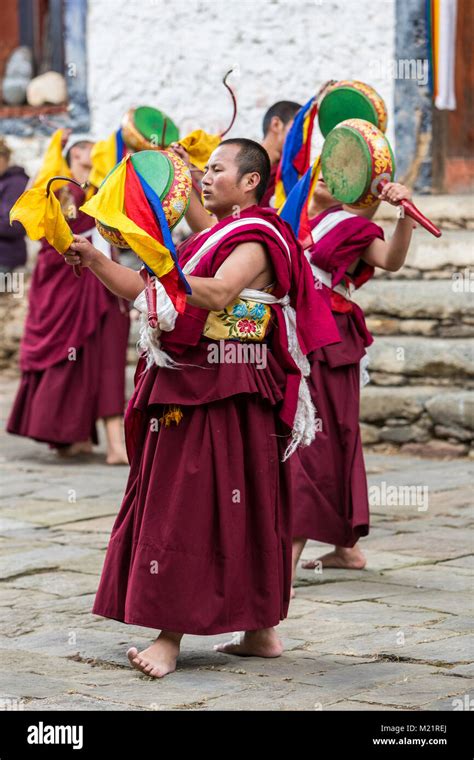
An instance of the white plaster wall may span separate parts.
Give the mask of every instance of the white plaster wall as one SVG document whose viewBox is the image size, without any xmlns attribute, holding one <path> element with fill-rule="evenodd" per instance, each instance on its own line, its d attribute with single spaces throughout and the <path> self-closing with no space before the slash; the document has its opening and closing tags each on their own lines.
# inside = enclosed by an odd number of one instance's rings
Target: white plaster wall
<svg viewBox="0 0 474 760">
<path fill-rule="evenodd" d="M 11 163 L 21 165 L 30 177 L 34 176 L 40 167 L 42 158 L 49 142 L 49 137 L 40 135 L 31 137 L 20 137 L 9 134 L 5 137 L 12 152 L 12 156 Z M 0 125 L 0 134 L 1 132 L 1 123 Z"/>
<path fill-rule="evenodd" d="M 233 81 L 237 87 L 239 114 L 231 135 L 260 139 L 262 115 L 272 103 L 283 98 L 305 103 L 326 79 L 355 78 L 371 83 L 385 99 L 390 113 L 393 109 L 393 80 L 388 72 L 394 53 L 395 0 L 216 0 L 89 0 L 88 27 L 89 97 L 93 129 L 100 137 L 118 125 L 123 114 L 129 107 L 144 104 L 159 106 L 177 122 L 183 134 L 197 127 L 217 132 L 226 126 L 231 112 L 230 98 L 220 83 L 223 74 L 237 63 L 240 73 Z M 393 145 L 393 131 L 389 125 L 388 135 Z"/>
<path fill-rule="evenodd" d="M 117 127 L 125 111 L 132 106 L 148 104 L 160 107 L 176 121 L 183 135 L 197 127 L 218 132 L 227 126 L 231 112 L 230 97 L 220 82 L 227 69 L 238 66 L 238 72 L 231 79 L 237 92 L 239 113 L 230 135 L 260 139 L 262 117 L 267 108 L 277 100 L 289 99 L 305 103 L 326 79 L 357 78 L 372 84 L 385 99 L 389 112 L 388 136 L 394 146 L 393 124 L 389 122 L 393 109 L 393 79 L 390 74 L 390 65 L 394 55 L 395 0 L 216 0 L 88 0 L 88 89 L 92 130 L 99 139 Z M 45 137 L 22 138 L 9 136 L 15 159 L 31 175 L 37 171 L 47 142 Z M 321 145 L 321 136 L 315 129 L 314 152 Z"/>
</svg>

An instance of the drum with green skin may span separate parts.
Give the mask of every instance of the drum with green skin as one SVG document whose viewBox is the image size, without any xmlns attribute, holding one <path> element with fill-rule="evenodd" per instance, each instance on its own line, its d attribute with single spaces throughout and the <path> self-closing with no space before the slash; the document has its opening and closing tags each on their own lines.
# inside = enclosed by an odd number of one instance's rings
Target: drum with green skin
<svg viewBox="0 0 474 760">
<path fill-rule="evenodd" d="M 135 169 L 152 188 L 162 201 L 166 196 L 169 191 L 173 181 L 175 172 L 173 163 L 170 161 L 169 154 L 163 152 L 143 151 L 133 155 L 129 158 Z"/>
<path fill-rule="evenodd" d="M 160 199 L 169 228 L 173 229 L 179 222 L 186 212 L 189 201 L 191 189 L 191 176 L 188 168 L 180 158 L 170 151 L 156 151 L 151 150 L 135 153 L 128 158 L 136 171 L 154 191 Z M 122 248 L 129 247 L 119 230 L 109 227 L 99 220 L 95 220 L 97 227 L 102 236 L 112 245 Z M 107 175 L 102 184 L 105 184 L 117 169 L 118 165 Z M 125 184 L 125 194 L 128 188 Z"/>
<path fill-rule="evenodd" d="M 389 143 L 384 134 L 372 124 L 367 121 L 359 119 L 348 119 L 333 129 L 326 138 L 321 155 L 321 165 L 324 181 L 331 195 L 342 203 L 360 207 L 369 206 L 376 202 L 381 188 L 379 184 L 383 181 L 393 181 L 395 170 L 394 157 Z"/>
<path fill-rule="evenodd" d="M 152 107 L 143 106 L 135 109 L 134 116 L 134 124 L 138 131 L 149 141 L 161 149 L 179 140 L 179 130 L 172 120 L 161 111 Z"/>
<path fill-rule="evenodd" d="M 122 122 L 122 136 L 128 147 L 136 151 L 151 149 L 163 149 L 179 139 L 179 131 L 172 119 L 163 112 L 155 108 L 147 106 L 143 106 L 130 110 L 126 113 Z"/>
<path fill-rule="evenodd" d="M 318 108 L 318 121 L 321 132 L 326 137 L 331 130 L 339 123 L 349 118 L 358 118 L 368 121 L 385 132 L 387 124 L 387 114 L 384 102 L 378 93 L 370 86 L 355 80 L 343 80 L 332 85 L 325 91 Z"/>
</svg>

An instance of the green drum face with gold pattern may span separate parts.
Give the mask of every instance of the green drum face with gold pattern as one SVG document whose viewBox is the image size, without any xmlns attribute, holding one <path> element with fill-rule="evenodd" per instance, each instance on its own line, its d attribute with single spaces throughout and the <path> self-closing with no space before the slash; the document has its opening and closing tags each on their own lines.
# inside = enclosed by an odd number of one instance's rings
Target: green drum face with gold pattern
<svg viewBox="0 0 474 760">
<path fill-rule="evenodd" d="M 173 168 L 173 174 L 171 184 L 161 199 L 163 208 L 170 230 L 172 230 L 182 219 L 188 207 L 190 200 L 192 185 L 191 173 L 188 166 L 170 149 L 161 153 L 167 157 Z"/>
<path fill-rule="evenodd" d="M 393 181 L 395 167 L 392 150 L 386 136 L 370 122 L 359 119 L 347 119 L 332 130 L 326 138 L 321 155 L 322 172 L 326 186 L 333 197 L 343 203 L 359 207 L 371 206 L 376 202 L 380 191 L 379 184 L 381 180 Z"/>
<path fill-rule="evenodd" d="M 385 132 L 387 125 L 387 113 L 384 101 L 378 93 L 371 87 L 362 82 L 355 80 L 342 80 L 330 86 L 324 93 L 318 108 L 318 121 L 321 132 L 326 137 L 333 128 L 341 122 L 350 118 L 356 118 L 365 120 L 377 126 L 381 131 Z"/>
<path fill-rule="evenodd" d="M 172 184 L 174 176 L 174 168 L 166 153 L 161 152 L 147 151 L 142 151 L 131 156 L 129 160 L 131 161 L 135 169 L 152 188 L 161 200 L 165 197 Z"/>
<path fill-rule="evenodd" d="M 152 189 L 160 199 L 165 217 L 171 231 L 183 217 L 188 207 L 191 191 L 192 183 L 189 169 L 181 159 L 171 151 L 159 151 L 149 150 L 132 154 L 127 160 L 132 162 L 133 166 L 136 171 Z M 96 220 L 96 226 L 103 237 L 112 245 L 122 248 L 129 247 L 119 230 L 111 228 L 99 220 Z M 102 184 L 107 182 L 119 165 L 116 166 L 107 176 Z M 125 200 L 127 196 L 127 187 L 125 183 Z"/>
</svg>

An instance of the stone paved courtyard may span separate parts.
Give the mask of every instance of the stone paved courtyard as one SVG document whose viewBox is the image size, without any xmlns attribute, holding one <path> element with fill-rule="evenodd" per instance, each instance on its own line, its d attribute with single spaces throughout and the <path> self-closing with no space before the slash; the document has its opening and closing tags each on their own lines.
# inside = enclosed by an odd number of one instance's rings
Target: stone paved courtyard
<svg viewBox="0 0 474 760">
<path fill-rule="evenodd" d="M 213 644 L 227 637 L 186 637 L 178 672 L 160 682 L 131 671 L 125 655 L 127 645 L 147 646 L 153 632 L 95 617 L 90 612 L 112 523 L 120 504 L 128 469 L 106 467 L 103 452 L 81 462 L 61 463 L 45 446 L 4 434 L 4 422 L 17 382 L 6 379 L 1 385 L 1 401 L 0 596 L 0 700 L 18 699 L 25 710 L 141 710 L 166 709 L 189 710 L 331 710 L 468 709 L 474 658 L 470 614 L 472 606 L 472 500 L 473 464 L 467 460 L 440 461 L 398 456 L 368 455 L 369 485 L 385 489 L 409 485 L 428 489 L 428 502 L 373 507 L 371 535 L 362 542 L 369 562 L 365 571 L 299 571 L 297 595 L 280 629 L 287 650 L 279 660 L 238 659 L 211 651 Z M 324 547 L 311 543 L 304 557 L 318 557 Z"/>
</svg>

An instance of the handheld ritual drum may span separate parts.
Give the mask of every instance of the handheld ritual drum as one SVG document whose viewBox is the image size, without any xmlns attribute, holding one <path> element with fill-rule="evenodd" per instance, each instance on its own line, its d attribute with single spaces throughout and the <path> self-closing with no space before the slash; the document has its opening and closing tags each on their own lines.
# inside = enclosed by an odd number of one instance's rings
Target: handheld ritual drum
<svg viewBox="0 0 474 760">
<path fill-rule="evenodd" d="M 351 118 L 340 123 L 326 136 L 321 155 L 321 163 L 324 180 L 330 192 L 337 200 L 360 208 L 374 205 L 381 190 L 380 184 L 382 180 L 393 181 L 395 170 L 395 163 L 390 145 L 384 134 L 374 125 L 361 119 Z"/>
<path fill-rule="evenodd" d="M 135 151 L 164 149 L 179 139 L 179 130 L 172 120 L 161 111 L 151 107 L 144 106 L 131 109 L 124 115 L 121 126 L 123 139 L 127 146 Z"/>
<path fill-rule="evenodd" d="M 325 184 L 332 196 L 341 202 L 359 208 L 363 208 L 373 205 L 378 199 L 380 193 L 387 182 L 393 181 L 395 172 L 395 163 L 391 147 L 386 137 L 376 126 L 362 119 L 352 118 L 339 123 L 326 137 L 321 154 L 321 166 Z M 406 214 L 416 221 L 437 237 L 441 237 L 441 231 L 417 209 L 411 201 L 404 199 L 400 203 Z"/>
<path fill-rule="evenodd" d="M 192 184 L 190 171 L 186 164 L 172 151 L 156 151 L 148 150 L 131 155 L 128 159 L 132 163 L 136 171 L 152 189 L 159 198 L 170 230 L 174 228 L 182 218 L 186 212 L 190 197 Z M 112 245 L 121 248 L 128 248 L 129 246 L 119 230 L 109 227 L 96 219 L 97 228 L 104 239 Z M 103 184 L 107 182 L 117 169 L 118 165 L 105 177 Z M 127 193 L 132 192 L 125 183 L 125 208 L 127 201 Z"/>
<path fill-rule="evenodd" d="M 337 124 L 350 118 L 354 118 L 366 120 L 385 132 L 387 125 L 387 112 L 385 104 L 382 98 L 371 86 L 356 80 L 341 80 L 331 85 L 325 89 L 318 107 L 318 121 L 320 129 L 325 138 Z"/>
</svg>

